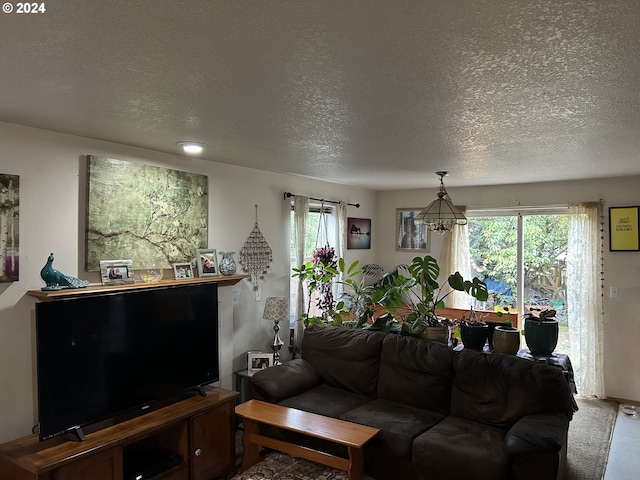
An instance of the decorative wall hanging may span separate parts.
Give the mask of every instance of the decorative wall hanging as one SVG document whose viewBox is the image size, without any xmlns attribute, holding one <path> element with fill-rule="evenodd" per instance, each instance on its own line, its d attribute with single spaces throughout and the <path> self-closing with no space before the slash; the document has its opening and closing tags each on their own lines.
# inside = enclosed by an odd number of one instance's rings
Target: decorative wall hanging
<svg viewBox="0 0 640 480">
<path fill-rule="evenodd" d="M 266 274 L 269 267 L 269 263 L 273 260 L 272 251 L 266 240 L 262 234 L 258 226 L 258 206 L 256 203 L 255 208 L 255 225 L 248 238 L 240 251 L 239 258 L 239 262 L 245 272 L 251 275 L 251 279 L 254 291 L 259 291 L 258 281 L 263 279 Z"/>
<path fill-rule="evenodd" d="M 172 263 L 192 262 L 194 248 L 207 248 L 208 210 L 208 176 L 101 157 L 87 156 L 88 191 L 86 237 L 86 271 L 97 271 L 100 259 L 109 258 L 119 258 L 123 255 L 134 260 L 139 268 L 149 268 L 153 263 L 162 268 L 171 268 Z"/>
<path fill-rule="evenodd" d="M 347 222 L 347 249 L 371 249 L 371 219 L 355 218 L 348 217 Z"/>
<path fill-rule="evenodd" d="M 640 250 L 640 231 L 639 227 L 640 221 L 640 207 L 636 206 L 629 207 L 609 207 L 610 231 L 610 251 L 636 251 Z"/>
<path fill-rule="evenodd" d="M 0 282 L 11 282 L 19 280 L 19 175 L 0 174 Z"/>
</svg>

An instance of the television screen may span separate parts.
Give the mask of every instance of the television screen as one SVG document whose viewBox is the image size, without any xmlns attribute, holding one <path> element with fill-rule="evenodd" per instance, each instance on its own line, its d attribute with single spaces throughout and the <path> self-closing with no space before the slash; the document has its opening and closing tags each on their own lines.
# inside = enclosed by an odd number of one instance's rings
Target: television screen
<svg viewBox="0 0 640 480">
<path fill-rule="evenodd" d="M 37 383 L 40 438 L 45 439 L 61 433 L 131 412 L 143 413 L 152 404 L 175 397 L 199 386 L 217 381 L 219 377 L 217 283 L 206 283 L 138 290 L 102 295 L 36 303 Z"/>
</svg>

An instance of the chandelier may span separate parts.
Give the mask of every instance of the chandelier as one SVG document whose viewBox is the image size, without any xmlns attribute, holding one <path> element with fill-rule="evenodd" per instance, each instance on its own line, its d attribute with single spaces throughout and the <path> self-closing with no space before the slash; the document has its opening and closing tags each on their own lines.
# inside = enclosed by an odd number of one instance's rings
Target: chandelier
<svg viewBox="0 0 640 480">
<path fill-rule="evenodd" d="M 418 225 L 426 225 L 429 230 L 438 232 L 440 235 L 452 229 L 456 225 L 463 225 L 467 224 L 467 219 L 459 209 L 454 206 L 443 184 L 443 177 L 449 173 L 445 171 L 440 171 L 435 173 L 440 177 L 440 187 L 436 197 L 438 198 L 418 213 L 413 222 Z"/>
</svg>

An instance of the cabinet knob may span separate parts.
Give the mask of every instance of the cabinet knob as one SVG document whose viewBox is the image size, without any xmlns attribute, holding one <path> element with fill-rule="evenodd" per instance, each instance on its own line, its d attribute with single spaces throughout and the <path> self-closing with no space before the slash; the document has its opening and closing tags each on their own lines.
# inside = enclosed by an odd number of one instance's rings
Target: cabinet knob
<svg viewBox="0 0 640 480">
<path fill-rule="evenodd" d="M 199 448 L 197 449 L 196 449 L 194 453 L 195 453 L 196 456 L 200 456 L 202 454 L 202 450 Z"/>
</svg>

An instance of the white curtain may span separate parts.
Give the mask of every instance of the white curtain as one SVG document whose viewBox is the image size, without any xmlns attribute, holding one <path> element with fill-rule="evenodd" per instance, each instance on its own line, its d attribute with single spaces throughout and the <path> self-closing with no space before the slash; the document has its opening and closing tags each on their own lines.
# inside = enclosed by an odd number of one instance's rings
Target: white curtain
<svg viewBox="0 0 640 480">
<path fill-rule="evenodd" d="M 567 265 L 567 278 L 568 316 L 571 348 L 570 357 L 575 371 L 579 378 L 580 391 L 578 393 L 583 396 L 594 396 L 605 399 L 603 365 L 603 311 L 601 274 L 603 266 L 602 250 L 603 246 L 602 221 L 602 204 L 597 202 L 570 204 Z"/>
<path fill-rule="evenodd" d="M 440 267 L 441 271 L 439 281 L 440 285 L 445 284 L 449 275 L 459 271 L 466 281 L 472 277 L 470 257 L 470 249 L 468 228 L 466 224 L 456 226 L 450 231 L 444 234 L 443 238 Z M 448 308 L 457 308 L 468 309 L 474 304 L 474 300 L 468 293 L 455 291 L 447 297 L 446 304 Z M 456 206 L 466 217 L 467 210 L 465 206 Z"/>
<path fill-rule="evenodd" d="M 304 196 L 294 195 L 294 216 L 295 238 L 295 266 L 299 267 L 305 262 L 305 245 L 308 226 L 309 198 Z M 297 287 L 297 301 L 295 307 L 295 318 L 299 319 L 302 314 L 306 312 L 306 305 L 304 291 L 304 284 L 302 279 L 298 278 Z M 296 321 L 294 328 L 294 352 L 300 351 L 304 327 L 303 322 Z"/>
<path fill-rule="evenodd" d="M 337 208 L 337 213 L 338 235 L 337 257 L 345 259 L 346 255 L 347 245 L 347 208 L 348 206 L 346 202 L 340 201 Z M 341 272 L 339 279 L 340 282 L 337 287 L 337 299 L 343 291 L 343 286 L 341 282 L 344 280 L 344 276 Z"/>
</svg>

